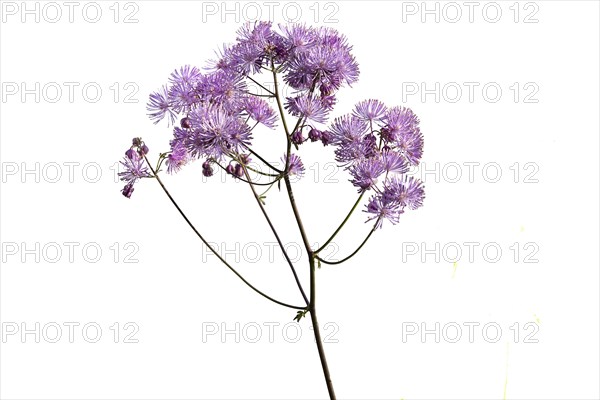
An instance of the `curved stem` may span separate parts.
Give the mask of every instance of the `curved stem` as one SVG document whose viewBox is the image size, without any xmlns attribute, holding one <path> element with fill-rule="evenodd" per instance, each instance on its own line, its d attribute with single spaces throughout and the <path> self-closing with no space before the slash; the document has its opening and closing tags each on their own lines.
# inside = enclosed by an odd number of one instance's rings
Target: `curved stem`
<svg viewBox="0 0 600 400">
<path fill-rule="evenodd" d="M 356 254 L 359 252 L 359 251 L 365 244 L 371 236 L 376 229 L 378 223 L 380 218 L 379 217 L 375 224 L 366 237 L 357 249 L 352 253 L 348 256 L 341 260 L 337 261 L 328 261 L 316 256 L 318 260 L 326 264 L 335 265 L 340 264 L 346 261 L 351 258 Z"/>
<path fill-rule="evenodd" d="M 150 164 L 146 156 L 143 157 L 163 190 L 180 214 L 200 239 L 207 247 L 210 251 L 216 255 L 219 259 L 221 261 L 249 287 L 256 292 L 267 299 L 277 304 L 290 308 L 301 310 L 305 310 L 307 308 L 292 305 L 279 301 L 269 296 L 258 289 L 251 284 L 226 261 L 205 239 L 199 232 L 191 222 L 168 191 L 160 178 Z"/>
<path fill-rule="evenodd" d="M 259 196 L 254 188 L 253 184 L 250 180 L 248 173 L 244 165 L 240 164 L 242 167 L 247 180 L 254 196 L 263 214 L 275 237 L 281 249 L 284 256 L 290 267 L 297 285 L 307 305 L 309 304 L 309 301 L 300 282 L 297 274 L 292 262 L 287 253 L 279 236 L 266 211 Z"/>
<path fill-rule="evenodd" d="M 357 207 L 361 200 L 365 192 L 362 192 L 355 203 L 352 208 L 343 221 L 336 230 L 324 244 L 315 251 L 315 254 L 317 254 L 322 250 L 327 247 L 327 246 L 335 237 L 343 227 Z"/>
<path fill-rule="evenodd" d="M 247 183 L 260 186 L 268 186 L 273 184 L 277 182 L 281 179 L 280 177 L 277 179 L 271 182 L 263 183 L 255 182 L 251 182 L 243 178 L 236 176 L 231 175 L 236 179 L 238 179 L 246 183 Z M 214 159 L 212 161 L 216 164 L 222 169 L 229 174 L 224 166 Z"/>
<path fill-rule="evenodd" d="M 257 153 L 254 151 L 248 146 L 244 144 L 242 144 L 245 149 L 255 156 L 260 160 L 266 165 L 278 173 L 282 173 L 283 171 L 280 170 L 272 165 Z"/>
</svg>

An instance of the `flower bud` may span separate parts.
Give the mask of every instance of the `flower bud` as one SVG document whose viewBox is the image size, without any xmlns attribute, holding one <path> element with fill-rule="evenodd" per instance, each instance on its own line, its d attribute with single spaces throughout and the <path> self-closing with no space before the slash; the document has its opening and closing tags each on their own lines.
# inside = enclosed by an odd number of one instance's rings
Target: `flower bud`
<svg viewBox="0 0 600 400">
<path fill-rule="evenodd" d="M 137 160 L 139 157 L 136 151 L 132 148 L 129 148 L 125 153 L 126 156 L 131 160 Z"/>
<path fill-rule="evenodd" d="M 299 145 L 303 143 L 305 139 L 303 138 L 301 130 L 297 130 L 292 133 L 291 138 L 292 143 Z"/>
<path fill-rule="evenodd" d="M 317 141 L 321 139 L 321 131 L 318 130 L 314 128 L 311 128 L 310 132 L 309 130 L 308 138 L 313 142 Z"/>
<path fill-rule="evenodd" d="M 214 173 L 214 171 L 209 161 L 207 159 L 202 165 L 202 172 L 205 177 L 209 177 L 213 175 Z"/>
<path fill-rule="evenodd" d="M 185 117 L 181 119 L 180 124 L 182 128 L 187 129 L 191 128 L 191 122 L 189 118 L 187 117 Z"/>
</svg>

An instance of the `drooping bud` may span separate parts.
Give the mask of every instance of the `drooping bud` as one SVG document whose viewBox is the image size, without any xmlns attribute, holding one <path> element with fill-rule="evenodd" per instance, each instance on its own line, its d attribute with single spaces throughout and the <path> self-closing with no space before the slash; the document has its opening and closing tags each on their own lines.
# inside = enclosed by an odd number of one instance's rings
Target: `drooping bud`
<svg viewBox="0 0 600 400">
<path fill-rule="evenodd" d="M 325 147 L 331 143 L 331 136 L 330 132 L 326 131 L 322 131 L 321 134 L 321 141 Z"/>
<path fill-rule="evenodd" d="M 320 140 L 321 140 L 321 135 L 322 135 L 321 131 L 318 130 L 314 128 L 311 128 L 310 132 L 309 130 L 308 138 L 313 142 Z"/>
<path fill-rule="evenodd" d="M 191 128 L 191 122 L 189 118 L 187 117 L 185 117 L 181 119 L 180 124 L 182 128 L 187 129 Z"/>
<path fill-rule="evenodd" d="M 210 162 L 207 159 L 202 165 L 202 172 L 205 177 L 209 177 L 213 175 L 214 173 L 214 171 L 212 167 Z"/>
<path fill-rule="evenodd" d="M 298 145 L 302 144 L 305 140 L 302 135 L 302 131 L 301 130 L 297 130 L 292 133 L 291 138 L 292 143 Z"/>
<path fill-rule="evenodd" d="M 133 185 L 133 183 L 129 183 L 125 185 L 121 192 L 125 197 L 130 198 L 134 190 Z"/>
<path fill-rule="evenodd" d="M 137 160 L 139 157 L 136 151 L 132 148 L 129 148 L 125 153 L 126 157 L 130 159 L 131 160 Z"/>
<path fill-rule="evenodd" d="M 236 164 L 234 168 L 234 172 L 237 177 L 242 177 L 244 175 L 244 171 L 241 165 L 240 164 Z"/>
</svg>

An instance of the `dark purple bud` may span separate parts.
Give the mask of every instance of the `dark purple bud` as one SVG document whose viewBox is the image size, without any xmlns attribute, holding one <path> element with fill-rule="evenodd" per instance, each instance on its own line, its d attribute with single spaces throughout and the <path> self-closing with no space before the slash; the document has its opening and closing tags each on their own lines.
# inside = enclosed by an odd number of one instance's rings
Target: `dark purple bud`
<svg viewBox="0 0 600 400">
<path fill-rule="evenodd" d="M 321 102 L 324 107 L 330 110 L 332 110 L 337 100 L 336 99 L 334 95 L 326 95 L 328 96 L 324 96 L 321 98 Z"/>
<path fill-rule="evenodd" d="M 302 131 L 301 130 L 297 130 L 292 133 L 291 138 L 292 143 L 298 145 L 302 144 L 305 140 L 302 135 Z"/>
<path fill-rule="evenodd" d="M 142 143 L 142 142 L 141 138 L 133 138 L 132 142 L 132 146 L 137 147 L 139 147 Z"/>
<path fill-rule="evenodd" d="M 149 152 L 149 148 L 144 144 L 143 144 L 139 147 L 141 155 L 145 155 Z"/>
<path fill-rule="evenodd" d="M 325 147 L 331 143 L 331 134 L 327 131 L 322 131 L 321 134 L 321 141 Z"/>
<path fill-rule="evenodd" d="M 321 96 L 322 98 L 328 96 L 332 94 L 333 92 L 334 91 L 332 86 L 327 84 L 322 83 L 320 86 L 320 90 Z"/>
<path fill-rule="evenodd" d="M 322 135 L 321 131 L 318 130 L 314 128 L 311 128 L 310 132 L 309 130 L 308 138 L 313 142 L 320 140 L 321 140 L 321 135 Z"/>
<path fill-rule="evenodd" d="M 236 164 L 234 168 L 234 172 L 237 177 L 242 177 L 244 175 L 244 171 L 241 165 L 240 164 Z"/>
<path fill-rule="evenodd" d="M 132 148 L 129 148 L 125 153 L 126 156 L 131 160 L 137 160 L 139 157 L 136 151 Z"/>
<path fill-rule="evenodd" d="M 133 185 L 132 183 L 128 183 L 121 191 L 121 192 L 125 197 L 130 198 L 134 190 Z"/>
<path fill-rule="evenodd" d="M 390 151 L 391 149 L 388 145 L 384 145 L 382 148 L 382 152 L 386 153 Z"/>
<path fill-rule="evenodd" d="M 250 155 L 248 154 L 244 154 L 240 155 L 240 160 L 244 165 L 248 165 L 251 161 Z"/>
<path fill-rule="evenodd" d="M 235 176 L 235 170 L 233 165 L 229 164 L 226 168 L 226 172 L 230 174 Z"/>
<path fill-rule="evenodd" d="M 185 117 L 181 119 L 180 123 L 182 128 L 187 129 L 191 128 L 191 122 L 189 118 L 187 117 Z"/>
<path fill-rule="evenodd" d="M 212 167 L 210 162 L 207 159 L 202 165 L 202 172 L 205 177 L 209 177 L 213 175 L 214 173 L 214 171 Z"/>
</svg>

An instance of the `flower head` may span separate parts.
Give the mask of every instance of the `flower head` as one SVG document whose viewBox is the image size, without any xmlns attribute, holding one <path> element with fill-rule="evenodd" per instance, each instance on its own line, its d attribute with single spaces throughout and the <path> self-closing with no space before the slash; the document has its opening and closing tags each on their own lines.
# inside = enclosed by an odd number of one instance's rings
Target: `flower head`
<svg viewBox="0 0 600 400">
<path fill-rule="evenodd" d="M 385 170 L 383 162 L 378 158 L 373 158 L 369 159 L 364 159 L 353 165 L 349 169 L 352 176 L 351 182 L 359 188 L 359 192 L 361 193 L 370 189 L 377 184 L 377 178 L 382 175 Z"/>
<path fill-rule="evenodd" d="M 305 169 L 300 157 L 295 154 L 291 153 L 289 158 L 288 173 L 291 177 L 292 176 L 296 175 L 300 177 L 304 175 L 303 174 Z M 282 161 L 285 165 L 286 161 L 286 155 L 285 153 L 283 157 L 282 155 Z"/>
</svg>

